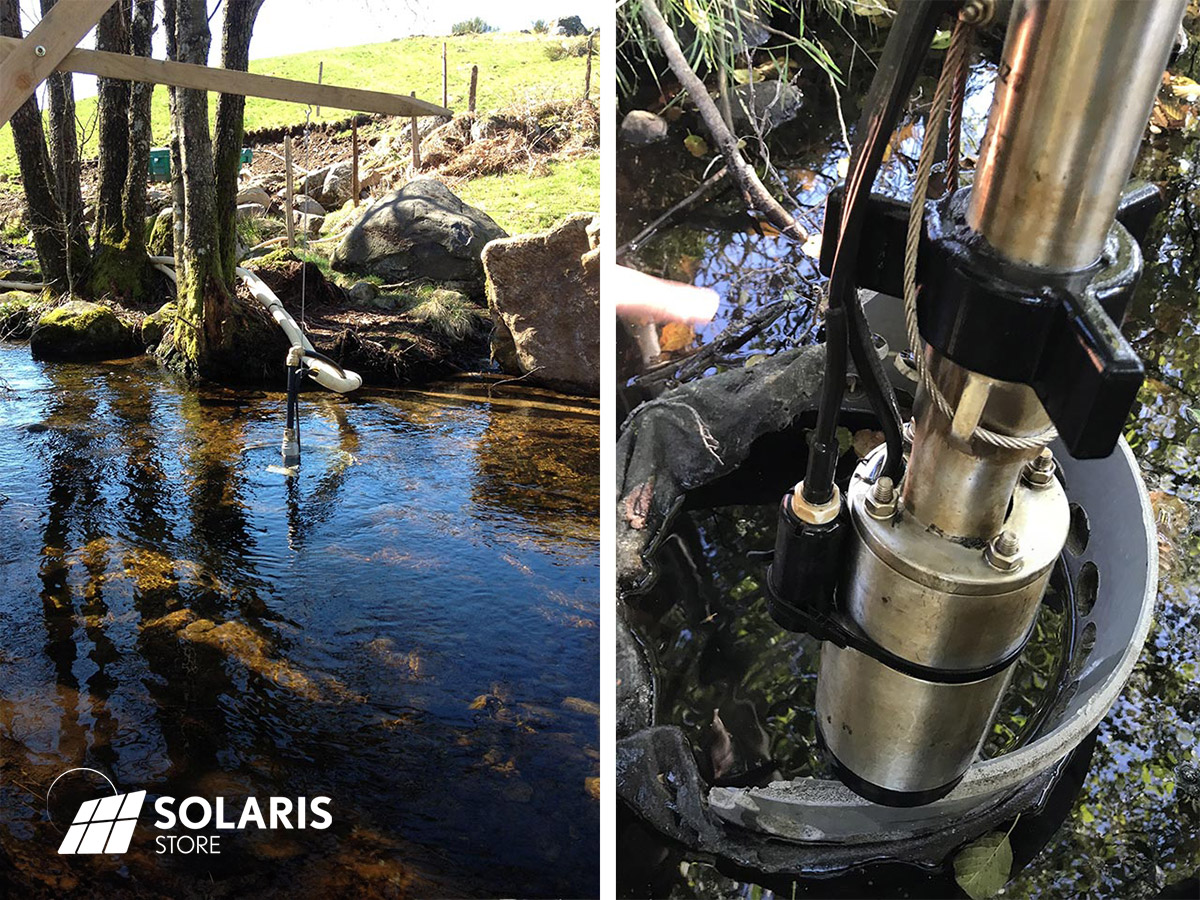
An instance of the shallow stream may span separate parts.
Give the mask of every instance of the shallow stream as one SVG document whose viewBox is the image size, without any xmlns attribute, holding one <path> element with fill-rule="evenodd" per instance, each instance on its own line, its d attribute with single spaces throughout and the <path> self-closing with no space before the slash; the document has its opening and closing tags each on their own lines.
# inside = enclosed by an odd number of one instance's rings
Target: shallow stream
<svg viewBox="0 0 1200 900">
<path fill-rule="evenodd" d="M 299 478 L 276 475 L 284 411 L 282 394 L 189 388 L 145 359 L 84 366 L 34 362 L 26 345 L 0 345 L 0 788 L 0 865 L 21 895 L 55 896 L 84 881 L 100 896 L 399 896 L 590 895 L 598 891 L 598 414 L 595 403 L 512 385 L 493 391 L 476 379 L 349 398 L 310 392 L 301 396 L 303 457 Z M 219 856 L 157 855 L 152 828 L 140 828 L 126 856 L 58 857 L 61 824 L 45 813 L 51 779 L 72 766 L 94 766 L 125 789 L 178 797 L 329 796 L 333 824 L 328 830 L 227 832 Z"/>
</svg>

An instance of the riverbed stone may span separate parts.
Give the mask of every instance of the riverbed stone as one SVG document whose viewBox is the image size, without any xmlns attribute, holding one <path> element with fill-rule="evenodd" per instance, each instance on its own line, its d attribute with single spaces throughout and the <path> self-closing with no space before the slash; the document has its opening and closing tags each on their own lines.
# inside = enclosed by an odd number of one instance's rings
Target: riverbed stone
<svg viewBox="0 0 1200 900">
<path fill-rule="evenodd" d="M 246 220 L 258 217 L 266 216 L 267 206 L 257 203 L 240 203 L 237 207 L 237 218 L 240 220 Z"/>
<path fill-rule="evenodd" d="M 731 92 L 731 106 L 735 126 L 750 126 L 752 116 L 764 133 L 797 117 L 802 109 L 803 95 L 799 88 L 787 82 L 775 80 L 735 85 Z"/>
<path fill-rule="evenodd" d="M 644 110 L 632 110 L 624 118 L 619 126 L 618 135 L 622 142 L 635 146 L 643 146 L 661 142 L 668 137 L 669 126 L 666 119 L 654 113 Z"/>
<path fill-rule="evenodd" d="M 292 207 L 295 212 L 311 215 L 322 216 L 326 215 L 326 209 L 317 201 L 311 197 L 304 194 L 301 194 L 294 197 Z"/>
<path fill-rule="evenodd" d="M 492 339 L 493 357 L 511 374 L 526 376 L 526 380 L 568 392 L 596 396 L 599 392 L 599 266 L 584 263 L 584 257 L 597 252 L 590 247 L 588 229 L 595 217 L 588 212 L 571 215 L 546 233 L 523 235 L 493 241 L 484 248 L 483 262 L 486 273 L 488 303 L 496 323 Z"/>
<path fill-rule="evenodd" d="M 92 360 L 123 357 L 139 350 L 132 331 L 121 322 L 112 309 L 101 304 L 78 300 L 71 300 L 42 315 L 34 328 L 30 341 L 31 352 L 35 358 L 53 360 Z"/>
<path fill-rule="evenodd" d="M 485 213 L 465 203 L 440 182 L 431 178 L 418 178 L 369 205 L 335 250 L 331 260 L 332 267 L 338 271 L 380 276 L 385 282 L 428 282 L 448 284 L 474 296 L 482 295 L 484 278 L 481 254 L 488 241 L 507 237 L 507 233 Z"/>
<path fill-rule="evenodd" d="M 342 162 L 329 167 L 317 198 L 320 203 L 327 209 L 338 209 L 348 200 L 352 199 L 353 189 L 353 166 L 351 162 Z"/>
<path fill-rule="evenodd" d="M 177 308 L 175 302 L 167 302 L 154 312 L 146 316 L 142 322 L 140 332 L 142 345 L 146 347 L 157 347 L 161 341 L 166 329 L 173 325 L 176 316 Z"/>
<path fill-rule="evenodd" d="M 380 294 L 378 286 L 368 281 L 360 281 L 355 283 L 349 288 L 347 292 L 351 300 L 359 304 L 365 304 L 370 302 L 376 298 Z"/>
<path fill-rule="evenodd" d="M 249 184 L 238 192 L 236 202 L 239 207 L 244 204 L 258 204 L 265 208 L 271 205 L 271 195 L 264 187 L 259 184 Z"/>
</svg>

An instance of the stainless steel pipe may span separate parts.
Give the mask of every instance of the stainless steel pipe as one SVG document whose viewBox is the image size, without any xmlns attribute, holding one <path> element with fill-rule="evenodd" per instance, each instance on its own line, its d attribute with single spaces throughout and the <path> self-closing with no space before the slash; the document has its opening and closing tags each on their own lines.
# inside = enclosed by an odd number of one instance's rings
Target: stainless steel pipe
<svg viewBox="0 0 1200 900">
<path fill-rule="evenodd" d="M 1009 260 L 1057 271 L 1086 268 L 1098 259 L 1129 175 L 1186 5 L 1186 0 L 1017 0 L 1012 10 L 991 111 L 971 194 L 967 223 Z"/>
</svg>

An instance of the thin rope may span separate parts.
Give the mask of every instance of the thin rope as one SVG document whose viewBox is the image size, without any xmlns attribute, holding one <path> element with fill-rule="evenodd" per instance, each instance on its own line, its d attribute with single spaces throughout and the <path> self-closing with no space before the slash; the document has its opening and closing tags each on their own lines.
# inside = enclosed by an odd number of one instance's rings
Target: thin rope
<svg viewBox="0 0 1200 900">
<path fill-rule="evenodd" d="M 919 383 L 937 407 L 952 422 L 956 411 L 938 388 L 928 370 L 917 322 L 916 299 L 916 274 L 918 250 L 923 230 L 924 211 L 929 179 L 940 131 L 942 114 L 956 74 L 964 62 L 972 27 L 960 19 L 956 23 L 928 116 L 916 173 L 908 226 L 904 271 L 904 296 L 905 318 L 910 348 L 916 365 Z M 1026 437 L 1012 436 L 995 432 L 977 424 L 971 435 L 990 445 L 1013 450 L 1040 449 L 1058 436 L 1053 426 L 1038 434 Z"/>
</svg>

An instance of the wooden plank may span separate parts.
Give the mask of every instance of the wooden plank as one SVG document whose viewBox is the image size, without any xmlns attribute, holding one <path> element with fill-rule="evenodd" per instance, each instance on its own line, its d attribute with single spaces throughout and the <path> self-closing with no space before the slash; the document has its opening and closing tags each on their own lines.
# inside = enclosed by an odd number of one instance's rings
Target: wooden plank
<svg viewBox="0 0 1200 900">
<path fill-rule="evenodd" d="M 56 70 L 193 89 L 265 98 L 331 108 L 396 116 L 452 116 L 452 111 L 428 102 L 400 95 L 331 85 L 321 85 L 270 76 L 191 64 L 165 61 L 101 51 L 74 49 L 63 57 Z M 23 43 L 13 38 L 0 38 L 0 53 L 11 53 Z M 59 4 L 64 8 L 73 8 L 73 1 Z"/>
<path fill-rule="evenodd" d="M 292 148 L 290 134 L 285 134 L 284 145 L 285 167 L 285 201 L 286 205 L 285 216 L 287 243 L 289 248 L 294 247 L 293 190 Z"/>
<path fill-rule="evenodd" d="M 468 105 L 469 112 L 474 113 L 476 108 L 476 100 L 478 76 L 478 65 L 473 65 L 471 71 Z"/>
<path fill-rule="evenodd" d="M 24 39 L 6 38 L 9 51 L 0 64 L 0 125 L 6 123 L 36 89 L 98 22 L 116 0 L 71 0 L 56 5 L 43 17 Z"/>
</svg>

